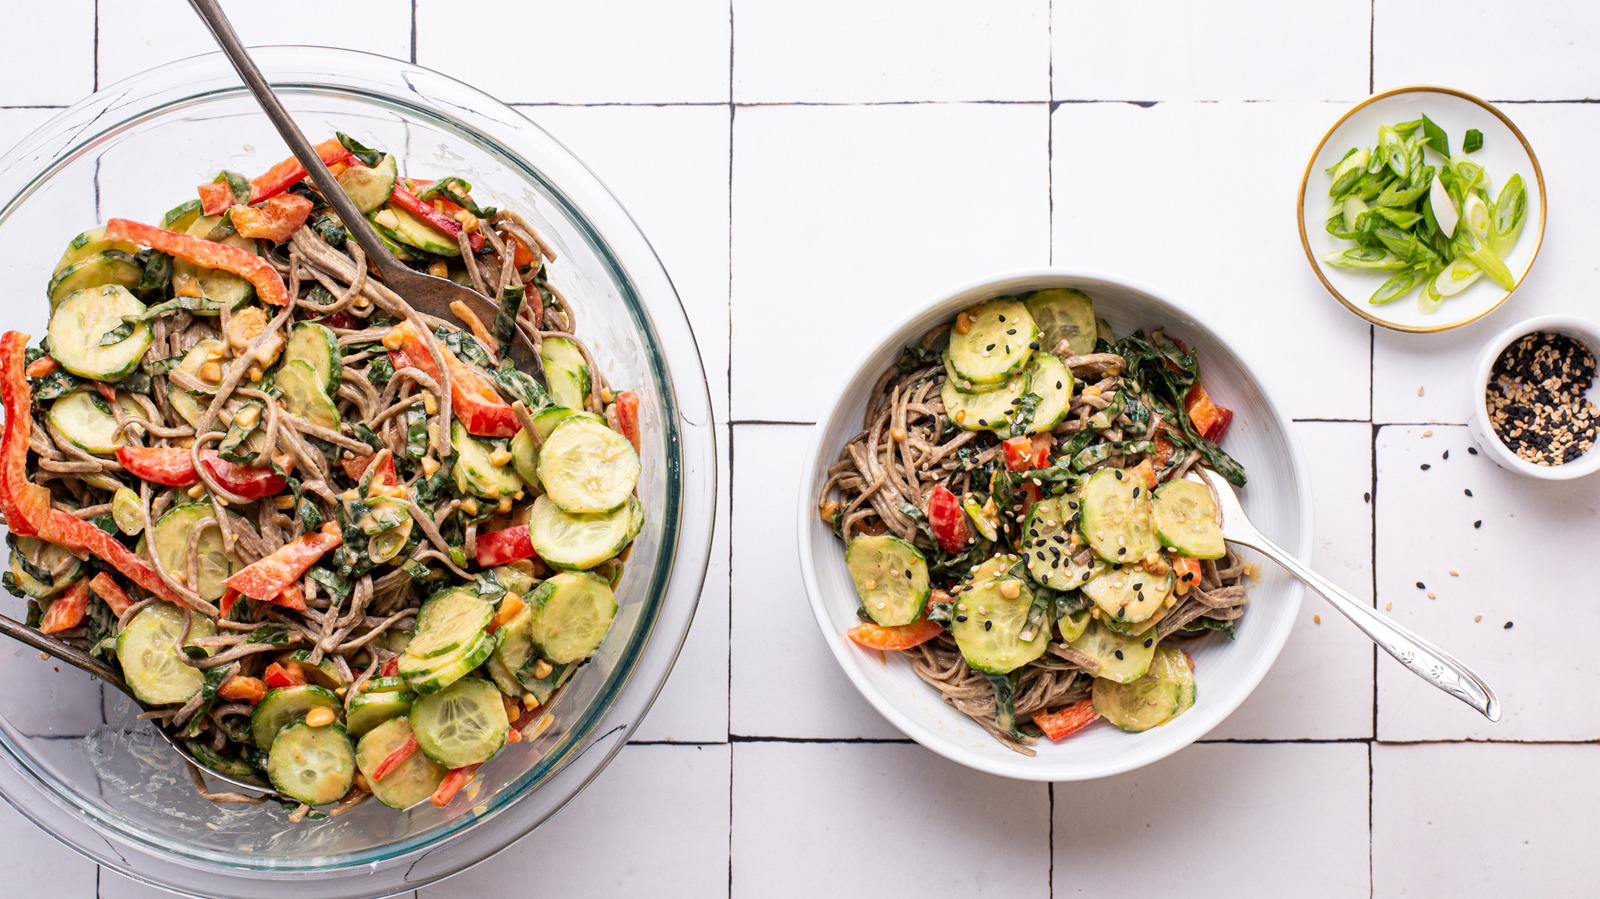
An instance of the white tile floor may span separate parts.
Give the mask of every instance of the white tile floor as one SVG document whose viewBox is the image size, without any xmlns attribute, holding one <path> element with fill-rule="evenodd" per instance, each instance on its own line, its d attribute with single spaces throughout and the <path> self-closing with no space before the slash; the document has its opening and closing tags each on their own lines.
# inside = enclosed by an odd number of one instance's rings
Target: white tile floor
<svg viewBox="0 0 1600 899">
<path fill-rule="evenodd" d="M 248 41 L 337 44 L 422 62 L 516 103 L 580 154 L 632 209 L 660 251 L 694 320 L 726 438 L 720 533 L 701 609 L 678 669 L 645 727 L 600 780 L 552 823 L 468 874 L 421 892 L 426 899 L 479 893 L 541 873 L 538 892 L 575 896 L 1108 895 L 1126 889 L 1129 873 L 1199 895 L 1339 897 L 1593 895 L 1600 719 L 1586 634 L 1600 623 L 1579 564 L 1600 525 L 1600 487 L 1545 487 L 1509 477 L 1467 450 L 1465 368 L 1490 334 L 1535 311 L 1587 309 L 1600 288 L 1594 166 L 1600 13 L 1586 3 L 1390 0 L 1087 3 L 1076 0 L 781 2 L 773 0 L 536 0 L 285 0 L 264 6 L 223 0 Z M 1473 662 L 1503 694 L 1507 719 L 1494 727 L 1421 685 L 1310 600 L 1278 664 L 1254 696 L 1201 744 L 1149 768 L 1100 782 L 1053 786 L 1000 781 L 955 767 L 906 741 L 851 691 L 816 634 L 798 582 L 787 508 L 798 456 L 839 362 L 932 290 L 1003 267 L 1053 264 L 1121 272 L 1178 296 L 1234 335 L 1293 416 L 1315 480 L 1317 568 Z M 1541 260 L 1511 306 L 1460 332 L 1426 337 L 1374 332 L 1328 299 L 1304 263 L 1290 217 L 1305 156 L 1343 107 L 1374 89 L 1414 82 L 1451 84 L 1501 102 L 1539 152 L 1552 200 Z M 210 47 L 181 0 L 63 0 L 8 9 L 11 32 L 31 35 L 0 58 L 0 145 L 14 141 L 63 105 L 136 70 Z M 133 899 L 156 893 L 77 857 L 0 804 L 0 894 Z M 941 861 L 952 839 L 977 866 Z"/>
</svg>

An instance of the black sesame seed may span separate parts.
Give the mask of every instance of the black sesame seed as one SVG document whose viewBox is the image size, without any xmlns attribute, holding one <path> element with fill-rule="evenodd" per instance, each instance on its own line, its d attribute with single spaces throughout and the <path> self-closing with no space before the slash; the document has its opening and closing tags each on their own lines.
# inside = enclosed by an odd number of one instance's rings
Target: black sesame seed
<svg viewBox="0 0 1600 899">
<path fill-rule="evenodd" d="M 1371 498 L 1371 492 L 1365 492 L 1363 496 L 1365 502 L 1370 504 Z"/>
<path fill-rule="evenodd" d="M 1134 584 L 1135 591 L 1142 590 L 1143 584 L 1142 582 Z"/>
<path fill-rule="evenodd" d="M 1085 582 L 1089 580 L 1091 576 L 1091 572 L 1086 571 L 1082 575 L 1081 580 Z"/>
<path fill-rule="evenodd" d="M 1014 328 L 1008 329 L 1006 333 L 1009 335 L 1015 335 L 1018 331 Z"/>
<path fill-rule="evenodd" d="M 1431 464 L 1424 463 L 1419 466 L 1422 471 L 1426 471 L 1431 468 Z"/>
<path fill-rule="evenodd" d="M 1503 629 L 1512 629 L 1514 622 L 1508 621 L 1503 624 Z"/>
<path fill-rule="evenodd" d="M 1037 340 L 1029 343 L 1029 348 L 1033 350 L 1040 350 L 1040 344 Z"/>
<path fill-rule="evenodd" d="M 980 426 L 984 426 L 984 427 L 988 426 L 988 421 L 980 418 L 979 421 Z"/>
<path fill-rule="evenodd" d="M 1449 456 L 1449 451 L 1445 450 L 1442 455 L 1442 460 L 1448 460 Z"/>
<path fill-rule="evenodd" d="M 1116 479 L 1120 481 L 1123 479 L 1123 472 L 1119 469 L 1113 469 Z"/>
<path fill-rule="evenodd" d="M 1063 388 L 1062 382 L 1058 381 L 1057 381 L 1055 385 L 1058 390 Z"/>
<path fill-rule="evenodd" d="M 992 630 L 993 623 L 992 620 L 984 621 L 985 631 L 989 631 Z"/>
<path fill-rule="evenodd" d="M 1122 650 L 1116 650 L 1115 655 L 1118 660 L 1122 660 L 1124 657 Z"/>
<path fill-rule="evenodd" d="M 966 615 L 956 615 L 956 621 L 963 623 L 967 621 L 968 619 Z"/>
<path fill-rule="evenodd" d="M 1121 556 L 1126 553 L 1126 548 L 1124 547 L 1118 549 L 1118 555 Z"/>
<path fill-rule="evenodd" d="M 1474 447 L 1468 447 L 1467 452 L 1472 455 L 1478 455 L 1478 450 Z"/>
<path fill-rule="evenodd" d="M 998 322 L 1004 323 L 1006 319 L 1004 313 L 999 313 L 998 316 Z"/>
<path fill-rule="evenodd" d="M 991 351 L 995 348 L 995 344 L 990 343 L 992 344 L 987 345 L 986 350 L 987 351 Z"/>
<path fill-rule="evenodd" d="M 1421 590 L 1425 590 L 1426 588 L 1424 583 L 1420 581 L 1417 581 L 1416 584 L 1417 589 Z"/>
<path fill-rule="evenodd" d="M 1153 643 L 1153 638 L 1147 638 L 1143 643 L 1143 648 L 1150 648 Z"/>
<path fill-rule="evenodd" d="M 1482 520 L 1476 520 L 1473 525 L 1475 529 L 1481 529 L 1482 524 Z"/>
<path fill-rule="evenodd" d="M 1464 489 L 1464 494 L 1469 498 L 1473 496 L 1472 490 L 1468 489 Z"/>
</svg>

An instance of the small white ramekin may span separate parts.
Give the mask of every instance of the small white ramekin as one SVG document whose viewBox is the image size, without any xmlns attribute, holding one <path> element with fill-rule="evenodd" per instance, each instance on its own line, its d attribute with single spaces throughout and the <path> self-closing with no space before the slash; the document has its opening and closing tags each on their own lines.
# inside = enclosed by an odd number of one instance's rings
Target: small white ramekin
<svg viewBox="0 0 1600 899">
<path fill-rule="evenodd" d="M 1473 403 L 1472 414 L 1468 422 L 1469 432 L 1475 443 L 1497 464 L 1514 473 L 1543 480 L 1567 480 L 1591 474 L 1600 469 L 1600 449 L 1593 447 L 1577 460 L 1559 465 L 1539 465 L 1520 458 L 1500 440 L 1490 424 L 1486 398 L 1486 390 L 1494 364 L 1505 349 L 1524 336 L 1536 332 L 1554 332 L 1570 337 L 1585 345 L 1600 360 L 1600 327 L 1587 320 L 1563 314 L 1552 314 L 1527 319 L 1500 332 L 1486 344 L 1471 370 L 1473 379 L 1469 386 Z"/>
</svg>

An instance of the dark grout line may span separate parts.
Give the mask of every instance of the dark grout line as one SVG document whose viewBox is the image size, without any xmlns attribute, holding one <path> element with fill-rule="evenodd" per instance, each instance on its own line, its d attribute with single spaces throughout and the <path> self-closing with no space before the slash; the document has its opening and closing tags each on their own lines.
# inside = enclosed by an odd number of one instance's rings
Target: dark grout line
<svg viewBox="0 0 1600 899">
<path fill-rule="evenodd" d="M 1374 828 L 1374 798 L 1375 794 L 1374 785 L 1374 753 L 1372 747 L 1369 743 L 1367 755 L 1369 782 L 1368 804 L 1369 850 L 1369 895 L 1375 895 L 1375 879 L 1374 875 L 1375 863 Z"/>
<path fill-rule="evenodd" d="M 736 108 L 733 103 L 735 54 L 734 35 L 734 0 L 729 1 L 728 158 L 727 233 L 728 266 L 727 297 L 728 350 L 725 388 L 730 420 L 732 409 L 733 318 L 732 314 L 733 262 L 733 157 Z M 734 606 L 733 599 L 734 542 L 732 531 L 735 437 L 735 430 L 730 423 L 728 430 L 728 519 L 728 612 L 727 633 L 729 651 L 727 661 L 725 733 L 732 735 L 733 659 L 732 655 Z M 727 896 L 732 899 L 734 884 L 734 860 L 733 843 L 734 827 L 735 763 L 730 740 L 728 758 L 729 767 L 727 871 Z"/>
<path fill-rule="evenodd" d="M 99 61 L 100 4 L 99 0 L 95 0 L 93 13 L 92 58 L 92 87 L 94 91 L 98 91 L 100 86 Z"/>
<path fill-rule="evenodd" d="M 602 102 L 583 102 L 573 103 L 551 102 L 507 102 L 514 108 L 600 108 L 609 107 L 640 108 L 727 107 L 731 103 L 727 101 L 648 102 L 644 101 L 606 101 Z"/>
<path fill-rule="evenodd" d="M 1414 427 L 1437 428 L 1467 428 L 1466 422 L 1412 421 L 1373 421 L 1374 428 L 1391 427 Z"/>
<path fill-rule="evenodd" d="M 805 421 L 773 420 L 747 419 L 731 419 L 727 422 L 730 426 L 741 425 L 764 425 L 787 426 L 814 426 L 817 422 Z"/>
<path fill-rule="evenodd" d="M 1371 424 L 1371 420 L 1366 418 L 1354 419 L 1356 418 L 1291 418 L 1292 423 L 1352 423 Z"/>
<path fill-rule="evenodd" d="M 410 9 L 410 45 L 409 62 L 417 65 L 418 55 L 418 0 L 411 0 Z"/>
<path fill-rule="evenodd" d="M 1196 740 L 1195 745 L 1319 745 L 1364 744 L 1372 742 L 1369 738 L 1359 737 L 1337 737 L 1333 738 L 1295 738 L 1283 739 L 1261 738 L 1221 738 Z"/>
<path fill-rule="evenodd" d="M 1369 575 L 1371 582 L 1370 590 L 1374 609 L 1376 609 L 1379 599 L 1377 566 L 1378 544 L 1377 526 L 1378 482 L 1378 442 L 1381 425 L 1373 423 L 1370 430 L 1369 467 L 1369 492 L 1370 500 L 1367 505 L 1370 518 L 1369 537 Z M 1375 644 L 1370 647 L 1372 672 L 1371 691 L 1371 738 L 1376 741 L 1379 721 L 1378 693 L 1379 673 L 1378 648 Z M 1369 791 L 1369 804 L 1371 799 Z"/>
<path fill-rule="evenodd" d="M 0 110 L 59 110 L 69 108 L 65 105 L 53 104 L 43 104 L 33 105 L 19 104 L 17 105 L 0 105 Z"/>
<path fill-rule="evenodd" d="M 1371 0 L 1369 7 L 1369 73 L 1368 94 L 1375 93 L 1375 20 L 1376 0 Z"/>
<path fill-rule="evenodd" d="M 764 736 L 730 734 L 730 744 L 778 743 L 802 745 L 814 744 L 821 745 L 916 745 L 914 741 L 908 738 L 819 738 Z"/>
</svg>

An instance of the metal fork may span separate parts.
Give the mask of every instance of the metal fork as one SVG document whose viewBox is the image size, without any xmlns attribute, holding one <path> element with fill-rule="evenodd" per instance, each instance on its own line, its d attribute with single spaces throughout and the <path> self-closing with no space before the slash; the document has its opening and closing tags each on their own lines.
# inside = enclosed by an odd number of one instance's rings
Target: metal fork
<svg viewBox="0 0 1600 899">
<path fill-rule="evenodd" d="M 1469 668 L 1446 652 L 1358 600 L 1316 572 L 1261 533 L 1248 519 L 1231 485 L 1213 472 L 1199 468 L 1198 477 L 1210 487 L 1217 498 L 1223 532 L 1226 540 L 1257 550 L 1284 568 L 1325 599 L 1383 649 L 1403 665 L 1435 687 L 1464 702 L 1492 721 L 1498 721 L 1501 714 L 1500 702 L 1486 682 Z"/>
</svg>

